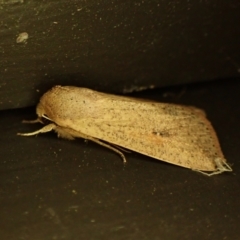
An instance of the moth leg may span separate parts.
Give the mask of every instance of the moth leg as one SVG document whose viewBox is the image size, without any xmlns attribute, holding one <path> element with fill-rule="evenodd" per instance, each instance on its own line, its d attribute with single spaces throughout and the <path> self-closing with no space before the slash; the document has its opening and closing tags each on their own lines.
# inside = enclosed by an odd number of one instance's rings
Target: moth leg
<svg viewBox="0 0 240 240">
<path fill-rule="evenodd" d="M 66 138 L 70 140 L 74 139 L 74 137 L 82 138 L 88 140 L 92 141 L 102 146 L 112 150 L 113 151 L 120 155 L 123 160 L 124 163 L 126 163 L 126 159 L 124 155 L 121 151 L 116 148 L 118 147 L 114 147 L 109 144 L 103 142 L 98 139 L 87 135 L 80 132 L 75 131 L 75 130 L 58 126 L 55 126 L 54 130 L 57 132 L 59 137 Z"/>
<path fill-rule="evenodd" d="M 22 120 L 22 123 L 32 124 L 37 123 L 42 123 L 43 124 L 42 120 L 39 118 L 38 118 L 34 120 Z"/>
<path fill-rule="evenodd" d="M 217 170 L 211 173 L 207 173 L 199 170 L 194 170 L 197 171 L 207 176 L 211 176 L 223 173 L 224 172 L 231 172 L 232 170 L 232 168 L 224 161 L 220 158 L 216 158 L 214 161 L 216 165 L 217 169 Z"/>
<path fill-rule="evenodd" d="M 116 148 L 122 151 L 129 153 L 130 153 L 132 152 L 128 150 L 117 145 L 113 144 L 110 145 L 112 145 Z"/>
<path fill-rule="evenodd" d="M 94 138 L 90 138 L 88 137 L 87 139 L 92 141 L 111 150 L 115 152 L 120 155 L 123 160 L 124 164 L 125 163 L 127 162 L 125 157 L 123 153 L 115 147 L 112 146 L 106 143 L 102 142 L 99 140 Z"/>
<path fill-rule="evenodd" d="M 40 133 L 44 133 L 49 132 L 53 130 L 57 127 L 54 123 L 50 123 L 52 124 L 49 124 L 38 130 L 30 133 L 17 133 L 17 135 L 24 136 L 31 136 L 36 135 Z"/>
</svg>

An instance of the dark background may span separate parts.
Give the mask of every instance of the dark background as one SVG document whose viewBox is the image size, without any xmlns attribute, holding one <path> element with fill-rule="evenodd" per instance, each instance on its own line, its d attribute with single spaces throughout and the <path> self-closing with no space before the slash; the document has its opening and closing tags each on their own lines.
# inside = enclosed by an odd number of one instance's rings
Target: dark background
<svg viewBox="0 0 240 240">
<path fill-rule="evenodd" d="M 239 190 L 240 178 L 239 144 L 240 100 L 240 54 L 239 1 L 90 1 L 68 1 L 0 0 L 0 110 L 0 239 L 48 240 L 53 239 L 162 239 L 166 240 L 185 239 L 238 239 L 240 234 L 239 226 L 240 218 Z M 29 132 L 39 129 L 39 125 L 23 125 L 21 119 L 35 119 L 35 105 L 43 93 L 55 84 L 72 85 L 87 87 L 111 93 L 127 94 L 131 96 L 195 106 L 205 110 L 217 133 L 225 156 L 234 171 L 211 177 L 205 176 L 193 171 L 155 160 L 137 153 L 126 153 L 128 163 L 124 167 L 120 157 L 113 152 L 82 139 L 71 141 L 60 139 L 54 133 L 42 134 L 36 137 L 24 137 L 16 136 L 16 132 Z M 30 35 L 25 43 L 17 43 L 16 39 L 21 32 L 26 32 Z"/>
<path fill-rule="evenodd" d="M 24 137 L 16 136 L 16 132 L 29 132 L 39 129 L 41 125 L 25 125 L 20 123 L 22 119 L 35 119 L 34 108 L 30 108 L 14 110 L 5 110 L 0 112 L 0 138 L 1 144 L 0 161 L 0 233 L 1 239 L 27 239 L 31 240 L 66 239 L 187 239 L 238 239 L 240 232 L 239 228 L 240 216 L 239 191 L 240 175 L 239 146 L 240 133 L 239 129 L 240 115 L 239 107 L 240 97 L 240 80 L 236 79 L 172 88 L 166 88 L 138 93 L 133 96 L 162 101 L 193 105 L 204 109 L 217 132 L 223 151 L 228 162 L 233 167 L 233 172 L 208 177 L 196 172 L 169 164 L 135 153 L 125 153 L 128 163 L 124 166 L 120 157 L 115 153 L 92 142 L 86 142 L 82 139 L 71 141 L 60 139 L 54 133 L 42 134 L 36 137 Z"/>
<path fill-rule="evenodd" d="M 104 0 L 60 0 L 56 1 L 22 0 L 0 0 L 0 71 L 1 75 L 0 86 L 0 109 L 19 108 L 36 104 L 42 93 L 55 84 L 74 85 L 116 93 L 126 93 L 150 88 L 236 77 L 240 76 L 240 30 L 239 26 L 240 18 L 240 0 L 227 0 L 195 1 L 183 0 L 179 1 L 155 0 L 142 1 Z M 29 37 L 25 43 L 16 43 L 18 35 L 26 31 Z"/>
</svg>

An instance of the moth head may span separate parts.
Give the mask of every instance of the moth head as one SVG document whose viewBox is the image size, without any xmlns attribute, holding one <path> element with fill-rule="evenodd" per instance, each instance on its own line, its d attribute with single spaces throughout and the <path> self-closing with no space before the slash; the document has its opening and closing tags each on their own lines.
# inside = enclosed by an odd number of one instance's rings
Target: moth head
<svg viewBox="0 0 240 240">
<path fill-rule="evenodd" d="M 36 112 L 37 114 L 39 119 L 42 121 L 47 120 L 53 122 L 52 118 L 51 120 L 51 115 L 48 110 L 44 107 L 44 106 L 41 102 L 37 105 Z"/>
<path fill-rule="evenodd" d="M 69 94 L 69 89 L 67 88 L 62 87 L 58 86 L 55 86 L 44 94 L 43 95 L 40 99 L 40 100 L 37 106 L 36 111 L 39 120 L 42 120 L 42 122 L 49 121 L 56 123 L 67 117 L 72 114 L 72 108 L 70 107 L 72 103 L 72 98 L 75 96 L 72 96 L 71 91 Z"/>
</svg>

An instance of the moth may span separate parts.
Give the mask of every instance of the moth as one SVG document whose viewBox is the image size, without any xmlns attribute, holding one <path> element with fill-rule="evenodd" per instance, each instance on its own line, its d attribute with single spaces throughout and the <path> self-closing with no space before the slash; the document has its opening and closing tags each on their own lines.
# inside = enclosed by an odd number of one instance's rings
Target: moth
<svg viewBox="0 0 240 240">
<path fill-rule="evenodd" d="M 44 126 L 39 130 L 29 133 L 18 133 L 18 135 L 25 136 L 30 136 L 48 132 L 54 130 L 60 137 L 72 140 L 79 137 L 95 142 L 114 151 L 120 155 L 125 163 L 126 159 L 120 148 L 128 149 L 148 156 L 159 160 L 200 172 L 209 176 L 232 171 L 232 169 L 227 163 L 222 153 L 218 139 L 214 130 L 211 124 L 207 119 L 203 110 L 193 107 L 165 103 L 161 103 L 145 100 L 113 95 L 99 92 L 85 88 L 81 88 L 72 86 L 55 86 L 42 96 L 36 110 L 38 118 L 35 120 L 26 122 L 33 123 L 40 122 L 42 124 L 44 119 L 50 120 L 49 124 Z"/>
</svg>

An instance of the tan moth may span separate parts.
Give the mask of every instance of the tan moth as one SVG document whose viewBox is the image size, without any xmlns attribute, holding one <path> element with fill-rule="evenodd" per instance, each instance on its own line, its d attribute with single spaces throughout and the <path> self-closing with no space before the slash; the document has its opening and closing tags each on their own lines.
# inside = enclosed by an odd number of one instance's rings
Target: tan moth
<svg viewBox="0 0 240 240">
<path fill-rule="evenodd" d="M 43 118 L 52 122 L 37 131 L 30 133 L 20 133 L 17 135 L 26 136 L 30 136 L 54 130 L 61 138 L 72 139 L 78 137 L 90 140 L 115 151 L 126 161 L 124 154 L 118 148 L 118 146 L 176 165 L 198 171 L 209 176 L 232 170 L 226 161 L 221 150 L 216 134 L 211 124 L 207 119 L 204 112 L 197 108 L 165 103 L 161 103 L 102 93 L 85 88 L 81 88 L 70 86 L 55 86 L 42 96 L 36 110 L 38 117 L 35 121 L 26 121 L 32 123 L 39 122 L 43 123 Z"/>
</svg>

